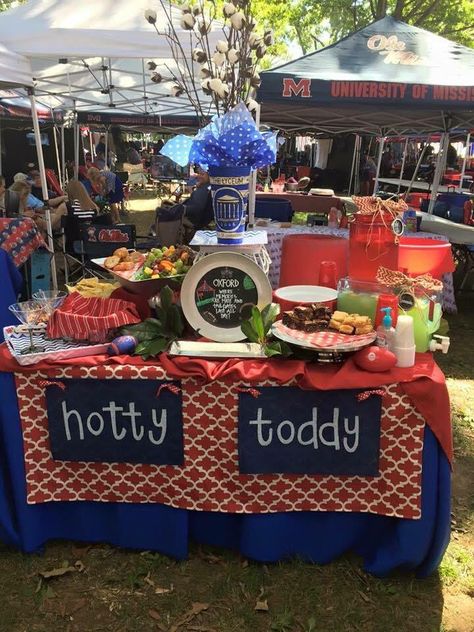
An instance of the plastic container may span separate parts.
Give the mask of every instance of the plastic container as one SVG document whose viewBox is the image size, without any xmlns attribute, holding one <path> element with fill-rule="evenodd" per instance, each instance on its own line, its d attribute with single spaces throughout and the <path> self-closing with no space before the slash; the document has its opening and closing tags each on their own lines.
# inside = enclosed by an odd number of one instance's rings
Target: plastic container
<svg viewBox="0 0 474 632">
<path fill-rule="evenodd" d="M 393 217 L 389 214 L 366 214 L 356 213 L 350 227 L 349 278 L 364 281 L 375 281 L 378 268 L 382 266 L 392 270 L 398 270 L 398 246 L 395 235 L 391 228 Z"/>
<path fill-rule="evenodd" d="M 344 278 L 338 283 L 338 291 L 337 310 L 351 313 L 356 313 L 362 316 L 367 316 L 371 318 L 373 324 L 376 322 L 377 311 L 379 304 L 379 300 L 380 296 L 389 292 L 385 286 L 373 283 Z"/>
<path fill-rule="evenodd" d="M 391 317 L 392 308 L 389 306 L 383 307 L 380 311 L 384 313 L 382 324 L 377 327 L 377 343 L 376 341 L 377 346 L 387 348 L 391 351 L 393 351 L 395 330 L 392 324 L 392 315 Z"/>
<path fill-rule="evenodd" d="M 413 366 L 415 362 L 415 344 L 413 319 L 408 315 L 401 315 L 398 319 L 397 326 L 395 330 L 393 352 L 397 359 L 396 366 L 400 368 L 408 368 Z"/>
<path fill-rule="evenodd" d="M 299 234 L 287 236 L 283 239 L 279 286 L 298 285 L 318 285 L 321 261 L 334 261 L 337 267 L 336 276 L 337 280 L 347 275 L 349 244 L 347 239 L 326 235 Z"/>
<path fill-rule="evenodd" d="M 406 269 L 411 276 L 416 276 L 428 273 L 432 274 L 435 278 L 441 278 L 442 274 L 453 272 L 455 267 L 451 251 L 451 243 L 428 238 L 406 237 L 401 236 L 400 239 L 398 263 L 398 270 Z"/>
</svg>

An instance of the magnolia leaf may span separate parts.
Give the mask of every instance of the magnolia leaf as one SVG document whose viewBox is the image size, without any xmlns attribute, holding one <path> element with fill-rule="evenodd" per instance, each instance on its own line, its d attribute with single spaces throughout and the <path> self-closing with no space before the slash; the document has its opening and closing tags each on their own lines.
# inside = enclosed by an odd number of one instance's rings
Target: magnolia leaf
<svg viewBox="0 0 474 632">
<path fill-rule="evenodd" d="M 167 348 L 168 344 L 168 340 L 165 338 L 157 338 L 149 343 L 147 351 L 150 356 L 156 356 Z"/>
<path fill-rule="evenodd" d="M 252 324 L 251 321 L 245 321 L 241 323 L 241 330 L 250 341 L 251 342 L 259 342 L 258 335 L 254 329 Z"/>
<path fill-rule="evenodd" d="M 264 352 L 267 357 L 271 357 L 277 355 L 281 355 L 285 357 L 291 355 L 292 352 L 289 346 L 285 343 L 281 341 L 274 341 L 264 345 Z"/>
<path fill-rule="evenodd" d="M 152 341 L 144 341 L 139 343 L 136 347 L 135 352 L 136 355 L 144 355 L 149 353 L 149 346 L 151 342 Z"/>
<path fill-rule="evenodd" d="M 265 335 L 263 322 L 261 313 L 257 306 L 252 306 L 252 314 L 251 321 L 254 329 L 257 334 L 259 343 L 264 341 Z"/>
<path fill-rule="evenodd" d="M 173 302 L 173 292 L 169 286 L 165 286 L 161 289 L 160 294 L 160 300 L 162 309 L 166 311 L 169 310 Z"/>
<path fill-rule="evenodd" d="M 272 303 L 265 306 L 261 313 L 264 328 L 264 332 L 266 335 L 269 331 L 272 325 L 275 321 L 280 312 L 280 307 L 277 303 Z"/>
<path fill-rule="evenodd" d="M 184 330 L 184 325 L 180 309 L 176 304 L 171 306 L 169 313 L 169 326 L 172 332 L 178 336 L 181 336 Z"/>
</svg>

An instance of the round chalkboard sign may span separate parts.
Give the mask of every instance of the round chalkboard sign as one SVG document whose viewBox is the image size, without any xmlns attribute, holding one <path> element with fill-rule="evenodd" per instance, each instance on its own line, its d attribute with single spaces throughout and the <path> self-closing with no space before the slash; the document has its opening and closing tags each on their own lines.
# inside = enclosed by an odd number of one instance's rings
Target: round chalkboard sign
<svg viewBox="0 0 474 632">
<path fill-rule="evenodd" d="M 246 256 L 235 253 L 218 252 L 204 257 L 195 263 L 184 279 L 181 291 L 181 303 L 185 317 L 198 334 L 219 342 L 234 342 L 246 339 L 241 330 L 241 323 L 251 317 L 252 306 L 256 305 L 261 309 L 272 301 L 272 292 L 270 284 L 263 270 L 252 260 Z"/>
</svg>

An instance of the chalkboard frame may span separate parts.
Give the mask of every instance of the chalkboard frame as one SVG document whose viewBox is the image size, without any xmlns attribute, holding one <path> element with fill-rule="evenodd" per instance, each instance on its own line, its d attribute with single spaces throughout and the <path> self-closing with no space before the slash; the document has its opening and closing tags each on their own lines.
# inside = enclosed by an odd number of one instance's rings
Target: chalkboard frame
<svg viewBox="0 0 474 632">
<path fill-rule="evenodd" d="M 219 252 L 207 255 L 195 263 L 184 279 L 181 292 L 181 302 L 184 314 L 188 322 L 198 334 L 216 342 L 238 342 L 244 340 L 245 336 L 241 329 L 240 324 L 234 327 L 223 327 L 212 325 L 201 315 L 195 301 L 196 290 L 205 275 L 214 269 L 229 268 L 235 268 L 247 274 L 255 284 L 258 299 L 257 307 L 261 309 L 272 302 L 272 289 L 269 281 L 265 273 L 253 260 L 246 256 L 235 252 Z"/>
</svg>

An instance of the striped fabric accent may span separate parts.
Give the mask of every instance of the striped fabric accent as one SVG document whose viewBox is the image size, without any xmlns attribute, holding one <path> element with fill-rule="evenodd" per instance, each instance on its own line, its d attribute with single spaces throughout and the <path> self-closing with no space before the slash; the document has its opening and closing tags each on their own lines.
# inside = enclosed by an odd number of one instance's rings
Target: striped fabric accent
<svg viewBox="0 0 474 632">
<path fill-rule="evenodd" d="M 96 216 L 96 210 L 82 210 L 80 203 L 76 198 L 70 204 L 73 216 L 81 220 L 86 220 L 91 219 Z"/>
<path fill-rule="evenodd" d="M 133 303 L 119 299 L 87 298 L 76 292 L 66 298 L 60 307 L 56 309 L 49 321 L 47 331 L 49 338 L 72 338 L 78 340 L 105 341 L 110 331 L 118 328 L 127 324 L 134 324 L 141 321 L 137 308 Z"/>
</svg>

